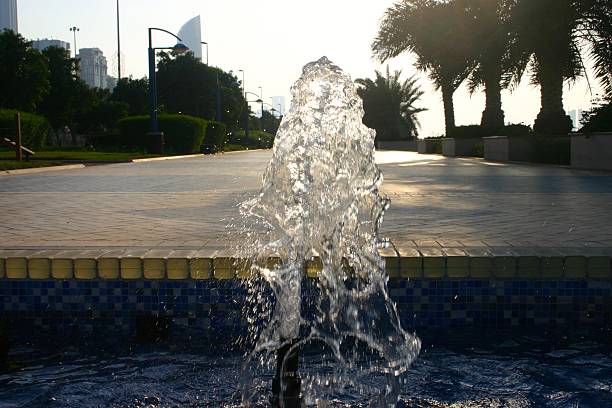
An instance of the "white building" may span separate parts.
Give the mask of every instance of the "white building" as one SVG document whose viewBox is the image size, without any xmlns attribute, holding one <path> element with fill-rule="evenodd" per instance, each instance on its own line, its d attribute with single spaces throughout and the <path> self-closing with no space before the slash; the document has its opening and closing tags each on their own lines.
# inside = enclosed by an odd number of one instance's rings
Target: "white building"
<svg viewBox="0 0 612 408">
<path fill-rule="evenodd" d="M 189 52 L 192 52 L 195 57 L 201 60 L 203 55 L 202 54 L 202 48 L 201 21 L 200 16 L 196 16 L 185 23 L 181 28 L 178 33 L 178 37 L 181 38 L 183 44 L 184 44 L 189 48 Z"/>
<path fill-rule="evenodd" d="M 17 0 L 0 0 L 0 32 L 6 29 L 18 32 L 18 23 L 17 4 Z"/>
<path fill-rule="evenodd" d="M 59 40 L 51 39 L 40 39 L 32 41 L 32 47 L 42 52 L 49 47 L 59 47 L 64 49 L 68 52 L 69 56 L 71 51 L 71 46 L 69 42 Z"/>
<path fill-rule="evenodd" d="M 107 61 L 100 49 L 96 48 L 83 48 L 79 50 L 79 54 L 77 57 L 79 61 L 79 77 L 89 86 L 104 89 L 108 89 L 107 80 Z"/>
<path fill-rule="evenodd" d="M 274 108 L 279 113 L 277 114 L 284 115 L 285 113 L 285 97 L 283 96 L 273 96 L 272 99 L 272 104 Z"/>
</svg>

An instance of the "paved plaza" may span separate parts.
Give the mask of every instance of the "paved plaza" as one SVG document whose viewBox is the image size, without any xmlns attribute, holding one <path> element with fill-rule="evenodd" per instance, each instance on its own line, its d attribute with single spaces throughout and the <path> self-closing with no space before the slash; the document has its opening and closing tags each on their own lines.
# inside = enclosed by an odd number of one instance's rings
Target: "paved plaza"
<svg viewBox="0 0 612 408">
<path fill-rule="evenodd" d="M 80 169 L 44 173 L 0 176 L 0 249 L 187 249 L 220 249 L 226 246 L 228 226 L 239 216 L 237 204 L 256 193 L 261 183 L 261 176 L 271 156 L 271 151 L 252 151 L 169 161 L 93 166 Z M 379 152 L 378 159 L 385 177 L 383 190 L 393 201 L 385 217 L 382 232 L 397 247 L 444 248 L 467 247 L 563 248 L 605 250 L 612 248 L 612 174 L 574 170 L 560 167 L 493 163 L 479 159 L 457 158 L 389 151 Z"/>
</svg>

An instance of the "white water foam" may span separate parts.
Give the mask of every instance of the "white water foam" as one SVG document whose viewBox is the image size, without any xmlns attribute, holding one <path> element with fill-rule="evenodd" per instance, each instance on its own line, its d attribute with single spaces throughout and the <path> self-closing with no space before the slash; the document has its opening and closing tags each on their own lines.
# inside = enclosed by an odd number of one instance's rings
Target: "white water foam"
<svg viewBox="0 0 612 408">
<path fill-rule="evenodd" d="M 374 159 L 374 131 L 362 124 L 364 111 L 354 83 L 342 70 L 324 57 L 305 66 L 301 77 L 292 88 L 293 99 L 290 110 L 284 117 L 275 140 L 272 159 L 263 175 L 263 186 L 257 196 L 241 204 L 241 213 L 246 225 L 238 253 L 238 257 L 250 259 L 251 276 L 247 284 L 249 296 L 245 313 L 250 325 L 249 337 L 253 350 L 248 356 L 244 371 L 250 373 L 245 381 L 243 400 L 248 405 L 256 388 L 252 366 L 272 367 L 276 349 L 285 344 L 293 344 L 295 348 L 314 343 L 323 343 L 327 358 L 333 362 L 329 370 L 311 376 L 303 372 L 303 390 L 305 401 L 313 403 L 349 386 L 358 390 L 360 379 L 372 375 L 387 375 L 389 386 L 374 398 L 373 405 L 385 406 L 394 405 L 398 397 L 398 378 L 413 362 L 420 350 L 420 339 L 402 329 L 395 305 L 389 296 L 384 262 L 377 250 L 386 244 L 379 237 L 378 230 L 389 201 L 378 192 L 383 179 Z M 312 301 L 313 315 L 302 310 L 302 284 L 307 262 L 313 262 L 314 257 L 322 268 L 316 281 L 318 297 Z M 276 256 L 280 262 L 269 263 L 268 256 Z"/>
</svg>

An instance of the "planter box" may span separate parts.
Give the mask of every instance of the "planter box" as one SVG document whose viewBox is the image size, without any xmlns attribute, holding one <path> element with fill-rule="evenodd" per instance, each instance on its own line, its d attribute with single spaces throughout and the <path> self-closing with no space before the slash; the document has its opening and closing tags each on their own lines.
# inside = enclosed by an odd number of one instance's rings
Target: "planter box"
<svg viewBox="0 0 612 408">
<path fill-rule="evenodd" d="M 420 139 L 422 140 L 418 140 L 418 153 L 423 154 L 431 154 L 436 153 L 436 147 L 440 145 L 442 143 L 440 139 Z"/>
<path fill-rule="evenodd" d="M 492 136 L 492 137 L 483 137 L 484 147 L 484 157 L 486 160 L 507 162 L 507 161 L 530 162 L 534 162 L 536 142 L 533 136 L 519 137 Z"/>
<path fill-rule="evenodd" d="M 575 168 L 599 170 L 607 170 L 612 171 L 612 133 L 594 133 L 590 134 L 576 134 L 570 135 L 571 143 L 571 166 Z"/>
<path fill-rule="evenodd" d="M 481 138 L 446 138 L 442 140 L 442 151 L 443 155 L 448 157 L 465 156 L 475 156 L 475 148 L 477 144 L 482 142 Z"/>
<path fill-rule="evenodd" d="M 382 141 L 378 143 L 377 150 L 386 150 L 407 151 L 412 151 L 417 152 L 417 141 Z"/>
</svg>

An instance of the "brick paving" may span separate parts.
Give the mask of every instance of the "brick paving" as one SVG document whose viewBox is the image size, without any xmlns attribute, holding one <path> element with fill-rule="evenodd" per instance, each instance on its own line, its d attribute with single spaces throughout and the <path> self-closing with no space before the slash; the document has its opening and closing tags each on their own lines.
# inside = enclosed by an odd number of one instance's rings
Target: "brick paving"
<svg viewBox="0 0 612 408">
<path fill-rule="evenodd" d="M 23 249 L 219 249 L 227 245 L 227 227 L 238 214 L 237 203 L 257 192 L 263 171 L 270 158 L 270 151 L 254 151 L 171 161 L 98 166 L 48 173 L 0 176 L 0 250 Z M 477 159 L 449 158 L 405 152 L 380 152 L 379 159 L 385 178 L 383 190 L 393 201 L 385 217 L 382 233 L 398 248 L 453 248 L 457 247 L 528 248 L 573 248 L 574 252 L 612 248 L 612 173 L 582 171 L 550 166 L 490 163 Z"/>
</svg>

